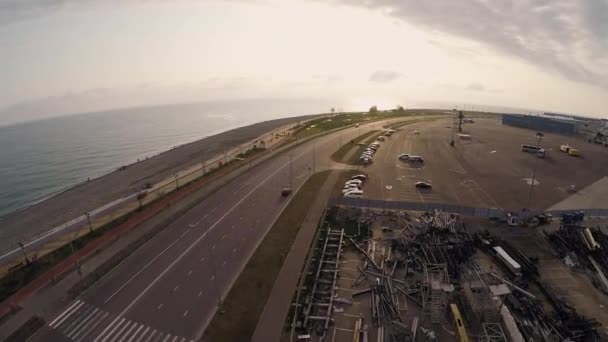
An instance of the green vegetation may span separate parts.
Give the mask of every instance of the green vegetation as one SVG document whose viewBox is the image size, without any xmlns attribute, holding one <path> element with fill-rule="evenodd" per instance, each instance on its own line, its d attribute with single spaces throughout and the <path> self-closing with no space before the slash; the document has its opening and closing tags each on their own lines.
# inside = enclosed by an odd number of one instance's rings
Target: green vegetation
<svg viewBox="0 0 608 342">
<path fill-rule="evenodd" d="M 33 316 L 20 327 L 10 335 L 6 338 L 5 342 L 18 342 L 25 341 L 31 337 L 35 332 L 45 325 L 46 322 L 41 317 L 37 316 Z"/>
<path fill-rule="evenodd" d="M 398 105 L 395 109 L 382 111 L 378 110 L 377 106 L 372 106 L 368 112 L 361 112 L 333 113 L 310 121 L 304 124 L 299 124 L 294 128 L 293 139 L 298 139 L 303 138 L 326 131 L 360 123 L 402 117 L 428 115 L 449 115 L 444 112 L 436 110 L 407 110 Z"/>
<path fill-rule="evenodd" d="M 363 142 L 364 139 L 371 137 L 375 138 L 381 131 L 375 130 L 366 133 L 346 143 L 335 152 L 330 157 L 333 161 L 338 162 L 348 162 L 344 159 L 353 148 L 358 148 L 354 155 L 358 158 L 366 146 L 359 146 L 358 144 Z"/>
<path fill-rule="evenodd" d="M 279 272 L 304 219 L 308 213 L 310 203 L 314 201 L 320 189 L 325 182 L 331 171 L 324 171 L 315 174 L 300 188 L 256 250 L 223 302 L 223 314 L 214 316 L 202 339 L 212 341 L 247 341 L 251 339 L 268 298 L 271 292 Z"/>
</svg>

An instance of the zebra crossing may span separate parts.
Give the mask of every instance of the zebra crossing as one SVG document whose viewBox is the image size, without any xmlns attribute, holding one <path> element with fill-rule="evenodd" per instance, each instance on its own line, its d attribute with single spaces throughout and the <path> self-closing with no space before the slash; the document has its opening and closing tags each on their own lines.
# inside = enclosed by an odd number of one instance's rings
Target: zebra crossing
<svg viewBox="0 0 608 342">
<path fill-rule="evenodd" d="M 81 300 L 77 300 L 69 307 L 48 324 L 49 328 L 58 331 L 70 340 L 79 342 L 83 341 L 102 342 L 192 342 L 194 341 L 180 336 L 170 334 L 123 317 L 118 317 L 114 314 L 108 312 L 87 303 Z"/>
</svg>

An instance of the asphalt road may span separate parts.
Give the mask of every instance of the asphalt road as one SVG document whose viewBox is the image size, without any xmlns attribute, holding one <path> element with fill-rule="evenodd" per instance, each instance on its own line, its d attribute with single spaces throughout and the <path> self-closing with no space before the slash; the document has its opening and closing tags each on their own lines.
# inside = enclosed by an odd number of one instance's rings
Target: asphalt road
<svg viewBox="0 0 608 342">
<path fill-rule="evenodd" d="M 215 312 L 220 298 L 225 295 L 259 243 L 287 202 L 280 194 L 281 189 L 289 185 L 290 169 L 293 176 L 293 188 L 298 189 L 312 171 L 314 154 L 316 170 L 329 167 L 329 155 L 338 148 L 341 142 L 346 142 L 369 130 L 378 129 L 381 123 L 372 123 L 332 134 L 304 144 L 277 156 L 250 170 L 204 200 L 173 223 L 124 261 L 120 265 L 54 318 L 33 337 L 33 341 L 89 341 L 98 342 L 121 341 L 186 341 L 199 339 Z"/>
</svg>

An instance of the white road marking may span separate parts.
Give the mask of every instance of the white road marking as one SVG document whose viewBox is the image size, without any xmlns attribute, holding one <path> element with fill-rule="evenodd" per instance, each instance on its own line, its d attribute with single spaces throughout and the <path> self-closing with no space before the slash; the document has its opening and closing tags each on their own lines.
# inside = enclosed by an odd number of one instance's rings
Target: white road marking
<svg viewBox="0 0 608 342">
<path fill-rule="evenodd" d="M 55 328 L 62 324 L 62 323 L 84 304 L 85 303 L 79 300 L 71 306 L 66 310 L 58 317 L 49 324 L 50 328 Z"/>
<path fill-rule="evenodd" d="M 68 338 L 70 338 L 85 324 L 94 318 L 94 317 L 99 311 L 98 307 L 97 309 L 96 307 L 92 312 L 79 323 L 71 332 L 67 334 Z"/>
<path fill-rule="evenodd" d="M 183 314 L 183 315 L 181 316 L 186 317 L 189 311 L 190 310 L 186 310 Z"/>
<path fill-rule="evenodd" d="M 212 275 L 211 280 L 214 280 L 215 279 L 215 275 Z"/>
<path fill-rule="evenodd" d="M 238 248 L 234 248 L 232 252 L 233 253 L 235 253 L 237 249 Z"/>
<path fill-rule="evenodd" d="M 110 335 L 124 322 L 125 318 L 122 318 L 116 317 L 114 321 L 103 330 L 100 335 L 98 335 L 96 339 L 92 342 L 96 342 L 105 335 L 106 331 L 110 329 L 109 335 L 105 337 L 101 342 L 105 342 L 109 336 Z M 118 320 L 118 325 L 115 326 L 115 324 Z"/>
<path fill-rule="evenodd" d="M 189 270 L 188 274 L 187 272 L 187 276 L 190 276 L 192 274 L 192 270 Z"/>
<path fill-rule="evenodd" d="M 215 250 L 216 245 L 215 244 L 212 246 L 212 250 Z"/>
<path fill-rule="evenodd" d="M 200 297 L 202 295 L 203 291 L 202 290 L 198 293 L 198 297 Z"/>
<path fill-rule="evenodd" d="M 175 292 L 179 289 L 179 285 L 178 285 L 174 287 L 173 292 Z"/>
<path fill-rule="evenodd" d="M 149 262 L 141 269 L 135 274 L 108 298 L 104 301 L 104 304 L 108 303 L 110 300 L 129 284 L 142 272 L 146 269 L 157 259 L 161 256 L 170 248 L 176 243 L 178 242 L 181 237 L 177 239 L 167 247 L 160 253 Z M 189 228 L 186 232 L 190 231 L 190 229 Z"/>
<path fill-rule="evenodd" d="M 80 341 L 83 339 L 90 333 L 107 317 L 109 313 L 105 312 L 99 320 L 99 315 L 92 320 L 83 327 L 80 332 L 76 333 L 76 335 L 74 335 L 73 340 Z M 91 328 L 87 330 L 88 326 L 93 322 L 95 322 L 91 327 Z M 84 335 L 80 336 L 80 338 L 79 339 L 79 335 L 84 332 Z"/>
<path fill-rule="evenodd" d="M 118 342 L 122 342 L 128 337 L 132 330 L 138 326 L 140 327 L 140 328 L 144 326 L 142 325 L 137 324 L 139 323 L 135 323 L 127 330 L 123 336 Z"/>
<path fill-rule="evenodd" d="M 200 262 L 203 262 L 205 259 L 204 255 L 200 260 Z"/>
<path fill-rule="evenodd" d="M 179 262 L 203 239 L 216 228 L 219 223 L 237 208 L 242 203 L 248 199 L 252 194 L 269 180 L 272 178 L 284 168 L 288 166 L 291 162 L 286 162 L 269 175 L 246 194 L 235 204 L 229 209 L 205 232 L 198 238 L 185 250 L 152 281 L 148 285 L 147 287 L 143 289 L 135 299 L 131 301 L 123 311 L 119 313 L 115 320 L 119 319 L 135 305 L 157 282 Z M 292 159 L 297 159 L 307 152 L 303 152 Z M 212 210 L 213 212 L 217 207 Z"/>
<path fill-rule="evenodd" d="M 168 334 L 167 335 L 163 341 L 163 342 L 167 342 L 170 338 L 172 335 Z"/>
<path fill-rule="evenodd" d="M 68 310 L 64 311 L 62 315 L 63 317 L 61 320 L 57 321 L 59 317 L 49 324 L 50 327 L 54 329 L 55 328 L 59 327 L 62 323 L 76 312 L 80 307 L 84 305 L 84 302 L 80 301 L 79 301 L 78 305 L 74 306 L 73 304 Z"/>
<path fill-rule="evenodd" d="M 132 321 L 127 321 L 126 324 L 121 327 L 121 328 L 112 339 L 110 342 L 114 342 L 116 339 L 120 337 L 123 331 L 133 323 Z"/>
<path fill-rule="evenodd" d="M 146 340 L 146 342 L 148 342 L 156 335 L 158 331 L 155 329 L 151 334 Z"/>
<path fill-rule="evenodd" d="M 157 308 L 158 310 L 162 309 L 163 305 L 162 303 L 158 305 Z"/>
<path fill-rule="evenodd" d="M 134 342 L 141 342 L 141 341 L 145 336 L 148 331 L 149 331 L 150 327 L 146 327 L 146 328 L 142 333 L 142 335 Z M 132 342 L 130 339 L 128 342 Z"/>
<path fill-rule="evenodd" d="M 144 325 L 140 325 L 138 329 L 135 331 L 131 337 L 127 342 L 131 342 L 133 341 L 135 337 L 137 337 L 138 334 L 140 330 L 144 328 Z M 143 336 L 143 334 L 141 338 L 140 336 L 140 340 Z M 147 332 L 147 329 L 146 330 Z M 145 332 L 144 333 L 145 335 Z"/>
</svg>

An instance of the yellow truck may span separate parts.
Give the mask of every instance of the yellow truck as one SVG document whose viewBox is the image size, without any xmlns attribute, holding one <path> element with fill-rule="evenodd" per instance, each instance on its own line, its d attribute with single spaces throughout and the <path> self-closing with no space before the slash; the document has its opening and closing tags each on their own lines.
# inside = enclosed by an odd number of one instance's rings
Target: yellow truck
<svg viewBox="0 0 608 342">
<path fill-rule="evenodd" d="M 572 156 L 579 156 L 580 154 L 579 150 L 571 147 L 569 145 L 565 144 L 560 146 L 560 151 L 564 152 Z"/>
</svg>

